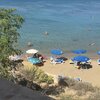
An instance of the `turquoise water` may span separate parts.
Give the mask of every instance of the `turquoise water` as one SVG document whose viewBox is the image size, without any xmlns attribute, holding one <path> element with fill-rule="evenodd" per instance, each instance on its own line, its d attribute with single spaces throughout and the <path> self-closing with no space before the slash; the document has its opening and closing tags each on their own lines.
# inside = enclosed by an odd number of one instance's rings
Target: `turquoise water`
<svg viewBox="0 0 100 100">
<path fill-rule="evenodd" d="M 22 15 L 25 19 L 25 24 L 24 22 L 23 26 L 20 31 L 21 35 L 21 38 L 19 39 L 21 48 L 27 48 L 27 43 L 30 42 L 33 44 L 33 48 L 35 48 L 44 53 L 49 53 L 51 49 L 60 48 L 65 51 L 69 51 L 75 49 L 80 49 L 80 48 L 88 50 L 91 52 L 95 52 L 98 50 L 100 50 L 100 1 L 98 0 L 0 0 L 0 7 L 12 8 L 16 8 L 18 13 Z M 48 31 L 48 35 L 43 34 Z"/>
</svg>

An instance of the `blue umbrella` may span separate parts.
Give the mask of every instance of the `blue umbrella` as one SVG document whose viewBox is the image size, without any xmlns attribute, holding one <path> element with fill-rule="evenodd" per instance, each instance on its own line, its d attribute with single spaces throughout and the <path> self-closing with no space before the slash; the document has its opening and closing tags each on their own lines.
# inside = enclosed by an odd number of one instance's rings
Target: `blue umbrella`
<svg viewBox="0 0 100 100">
<path fill-rule="evenodd" d="M 72 57 L 72 61 L 85 62 L 89 61 L 91 59 L 85 56 L 77 56 L 73 58 Z"/>
<path fill-rule="evenodd" d="M 51 54 L 58 55 L 62 55 L 63 53 L 61 50 L 57 49 L 53 50 L 51 50 Z"/>
<path fill-rule="evenodd" d="M 39 58 L 34 58 L 30 57 L 31 58 L 27 58 L 29 59 L 27 60 L 33 64 L 37 64 L 41 63 L 41 59 L 40 61 Z"/>
<path fill-rule="evenodd" d="M 73 50 L 72 52 L 76 54 L 83 54 L 87 52 L 88 51 L 81 49 L 77 49 L 79 50 Z"/>
<path fill-rule="evenodd" d="M 97 54 L 100 55 L 100 51 L 98 51 Z"/>
</svg>

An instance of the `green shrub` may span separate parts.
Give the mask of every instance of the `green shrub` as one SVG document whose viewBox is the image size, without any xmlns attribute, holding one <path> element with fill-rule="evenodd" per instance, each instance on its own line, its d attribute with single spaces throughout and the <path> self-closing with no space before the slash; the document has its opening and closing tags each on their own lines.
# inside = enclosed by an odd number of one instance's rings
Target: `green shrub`
<svg viewBox="0 0 100 100">
<path fill-rule="evenodd" d="M 34 68 L 28 69 L 21 69 L 21 72 L 24 77 L 28 80 L 34 81 L 38 83 L 40 83 L 44 82 L 48 84 L 50 84 L 54 82 L 53 77 L 49 76 L 48 75 L 44 73 L 45 72 L 41 70 L 34 66 L 32 67 Z"/>
<path fill-rule="evenodd" d="M 0 78 L 4 78 L 8 80 L 13 80 L 13 77 L 9 72 L 8 68 L 3 68 L 1 65 L 0 67 Z"/>
</svg>

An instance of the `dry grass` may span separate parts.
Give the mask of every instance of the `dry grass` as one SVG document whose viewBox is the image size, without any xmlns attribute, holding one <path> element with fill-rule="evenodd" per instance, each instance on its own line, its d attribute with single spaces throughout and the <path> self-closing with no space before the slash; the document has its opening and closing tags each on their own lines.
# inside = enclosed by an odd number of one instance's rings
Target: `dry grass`
<svg viewBox="0 0 100 100">
<path fill-rule="evenodd" d="M 89 97 L 87 100 L 100 100 L 100 90 L 98 91 L 97 91 L 91 95 Z"/>
<path fill-rule="evenodd" d="M 60 100 L 82 100 L 80 99 L 79 98 L 74 96 L 75 95 L 61 95 L 60 98 Z"/>
<path fill-rule="evenodd" d="M 76 84 L 71 87 L 73 89 L 85 92 L 85 93 L 88 92 L 95 92 L 95 88 L 90 84 L 85 82 L 77 82 Z"/>
<path fill-rule="evenodd" d="M 60 94 L 65 92 L 63 88 L 59 86 L 50 86 L 44 90 L 44 93 L 48 95 L 53 95 L 57 96 L 60 95 Z"/>
<path fill-rule="evenodd" d="M 83 96 L 87 94 L 88 92 L 92 93 L 96 93 L 97 90 L 100 90 L 99 88 L 95 87 L 94 87 L 90 84 L 85 82 L 77 81 L 73 79 L 66 77 L 64 78 L 59 79 L 59 85 L 62 86 L 66 87 L 66 86 L 70 89 L 72 89 L 76 91 L 76 95 L 79 96 Z M 97 96 L 99 96 L 97 91 L 97 95 L 94 95 L 94 97 Z"/>
</svg>

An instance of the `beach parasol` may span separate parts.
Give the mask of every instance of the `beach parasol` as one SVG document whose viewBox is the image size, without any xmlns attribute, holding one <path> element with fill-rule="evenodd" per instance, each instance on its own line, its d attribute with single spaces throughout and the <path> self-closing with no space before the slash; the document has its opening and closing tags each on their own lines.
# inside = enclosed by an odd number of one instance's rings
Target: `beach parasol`
<svg viewBox="0 0 100 100">
<path fill-rule="evenodd" d="M 58 55 L 62 55 L 63 54 L 62 50 L 58 49 L 53 49 L 55 50 L 51 50 L 51 54 Z"/>
<path fill-rule="evenodd" d="M 100 55 L 100 51 L 98 51 L 97 54 Z"/>
<path fill-rule="evenodd" d="M 30 57 L 29 59 L 28 57 L 28 61 L 32 63 L 33 64 L 37 64 L 41 63 L 41 60 L 38 58 L 34 58 Z"/>
<path fill-rule="evenodd" d="M 72 57 L 72 61 L 85 62 L 89 61 L 91 59 L 85 56 L 77 56 L 73 58 Z"/>
<path fill-rule="evenodd" d="M 38 52 L 38 50 L 34 49 L 30 49 L 25 52 L 29 54 L 34 54 Z"/>
<path fill-rule="evenodd" d="M 72 52 L 76 54 L 83 54 L 87 52 L 88 51 L 81 49 L 77 49 L 79 50 L 73 50 Z"/>
</svg>

